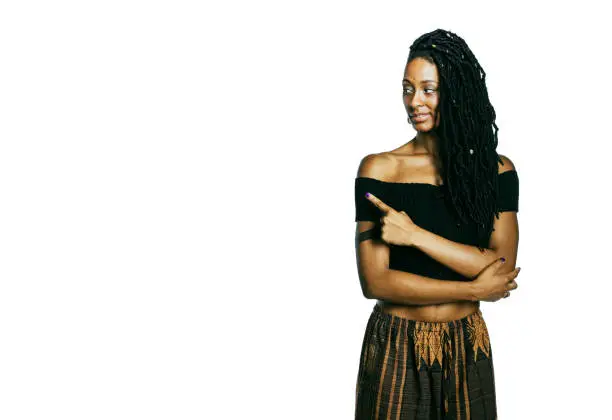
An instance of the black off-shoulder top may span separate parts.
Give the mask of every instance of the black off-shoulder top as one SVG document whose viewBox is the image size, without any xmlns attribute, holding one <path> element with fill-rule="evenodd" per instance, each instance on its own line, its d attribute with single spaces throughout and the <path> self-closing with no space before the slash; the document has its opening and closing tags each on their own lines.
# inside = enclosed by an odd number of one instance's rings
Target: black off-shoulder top
<svg viewBox="0 0 612 420">
<path fill-rule="evenodd" d="M 380 237 L 380 219 L 382 215 L 379 209 L 364 196 L 368 191 L 398 211 L 405 211 L 416 225 L 452 241 L 475 246 L 479 245 L 476 225 L 460 224 L 455 218 L 454 213 L 445 199 L 442 187 L 426 183 L 389 182 L 366 177 L 356 177 L 355 182 L 355 221 L 371 221 L 376 223 L 378 237 Z M 470 279 L 440 263 L 419 249 L 409 246 L 401 246 L 390 244 L 389 268 L 434 278 L 448 280 L 468 281 Z M 511 211 L 518 212 L 519 180 L 516 170 L 510 170 L 498 174 L 498 186 L 499 190 L 497 208 L 498 212 Z"/>
</svg>

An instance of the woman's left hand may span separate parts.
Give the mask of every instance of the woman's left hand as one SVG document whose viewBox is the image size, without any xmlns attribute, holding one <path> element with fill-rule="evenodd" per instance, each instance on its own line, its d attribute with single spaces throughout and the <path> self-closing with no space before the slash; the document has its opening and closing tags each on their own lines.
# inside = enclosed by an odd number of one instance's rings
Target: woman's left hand
<svg viewBox="0 0 612 420">
<path fill-rule="evenodd" d="M 366 198 L 382 211 L 383 215 L 381 218 L 381 239 L 385 242 L 389 244 L 404 246 L 412 246 L 415 233 L 420 229 L 404 211 L 399 212 L 394 209 L 371 194 L 367 194 Z"/>
</svg>

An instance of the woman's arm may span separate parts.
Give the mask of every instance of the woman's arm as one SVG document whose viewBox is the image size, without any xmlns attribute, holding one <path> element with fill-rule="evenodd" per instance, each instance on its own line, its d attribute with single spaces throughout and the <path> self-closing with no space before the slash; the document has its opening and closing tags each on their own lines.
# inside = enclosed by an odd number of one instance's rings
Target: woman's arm
<svg viewBox="0 0 612 420">
<path fill-rule="evenodd" d="M 482 269 L 496 259 L 503 256 L 508 260 L 512 259 L 510 255 L 500 254 L 494 249 L 484 247 L 482 252 L 475 246 L 458 243 L 423 229 L 420 228 L 413 234 L 412 245 L 439 262 L 466 277 L 471 278 L 475 278 Z M 513 264 L 510 264 L 514 270 Z"/>
<path fill-rule="evenodd" d="M 442 264 L 467 277 L 472 278 L 476 277 L 481 270 L 496 259 L 502 257 L 507 258 L 503 270 L 509 272 L 515 269 L 518 246 L 519 233 L 517 215 L 517 211 L 503 211 L 499 213 L 499 219 L 494 219 L 494 230 L 491 235 L 488 248 L 481 252 L 477 247 L 452 241 L 421 228 L 417 228 L 411 236 L 411 244 Z M 514 170 L 514 166 L 508 157 L 502 156 L 503 166 L 498 167 L 500 174 L 508 170 Z"/>
<path fill-rule="evenodd" d="M 436 279 L 398 270 L 389 269 L 389 246 L 379 239 L 371 238 L 359 241 L 360 233 L 369 231 L 375 227 L 374 222 L 360 221 L 357 226 L 356 239 L 357 262 L 359 277 L 363 294 L 367 299 L 379 299 L 399 304 L 426 305 L 463 301 L 477 301 L 471 282 L 462 282 Z"/>
<path fill-rule="evenodd" d="M 469 301 L 478 301 L 471 281 L 466 282 L 462 281 L 444 280 L 436 279 L 398 270 L 388 269 L 379 277 L 375 283 L 371 285 L 371 294 L 369 297 L 399 304 L 420 305 L 432 305 L 452 302 Z"/>
</svg>

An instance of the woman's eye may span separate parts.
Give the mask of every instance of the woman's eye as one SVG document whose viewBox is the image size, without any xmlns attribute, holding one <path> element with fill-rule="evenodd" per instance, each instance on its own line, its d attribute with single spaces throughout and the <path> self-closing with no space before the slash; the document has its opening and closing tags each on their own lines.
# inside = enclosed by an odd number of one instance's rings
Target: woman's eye
<svg viewBox="0 0 612 420">
<path fill-rule="evenodd" d="M 411 88 L 404 88 L 403 91 L 404 94 L 414 94 L 414 90 Z M 437 90 L 434 88 L 427 88 L 423 90 L 429 94 L 435 93 Z"/>
</svg>

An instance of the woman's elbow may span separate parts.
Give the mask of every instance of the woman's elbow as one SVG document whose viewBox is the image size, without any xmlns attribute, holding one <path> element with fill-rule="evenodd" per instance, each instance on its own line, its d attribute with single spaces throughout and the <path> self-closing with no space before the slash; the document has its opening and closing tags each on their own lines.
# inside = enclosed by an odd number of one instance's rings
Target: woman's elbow
<svg viewBox="0 0 612 420">
<path fill-rule="evenodd" d="M 376 299 L 376 297 L 374 293 L 373 288 L 369 281 L 367 281 L 364 277 L 361 282 L 361 288 L 363 296 L 367 299 Z"/>
<path fill-rule="evenodd" d="M 384 283 L 384 274 L 380 274 L 376 275 L 372 275 L 364 277 L 362 284 L 362 293 L 366 299 L 382 299 L 384 296 L 383 287 L 381 287 Z"/>
<path fill-rule="evenodd" d="M 513 271 L 516 267 L 516 251 L 508 250 L 505 249 L 501 250 L 496 250 L 494 261 L 495 261 L 503 257 L 505 259 L 503 263 L 498 272 L 509 272 Z"/>
</svg>

